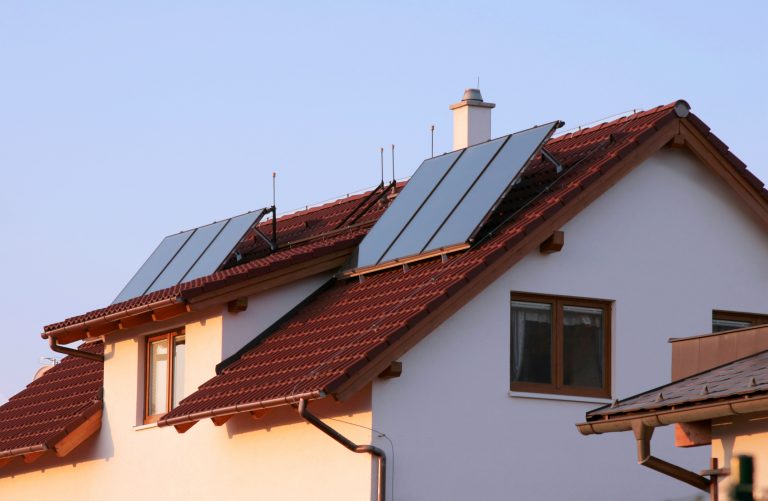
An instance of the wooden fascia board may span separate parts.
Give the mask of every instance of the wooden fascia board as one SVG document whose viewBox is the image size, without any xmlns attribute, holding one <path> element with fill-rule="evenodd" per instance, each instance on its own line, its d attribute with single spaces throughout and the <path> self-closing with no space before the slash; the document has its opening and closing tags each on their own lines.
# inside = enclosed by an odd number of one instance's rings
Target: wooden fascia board
<svg viewBox="0 0 768 501">
<path fill-rule="evenodd" d="M 689 150 L 704 164 L 709 167 L 735 191 L 756 216 L 763 226 L 768 230 L 768 203 L 758 191 L 737 172 L 735 167 L 713 146 L 702 133 L 689 123 L 683 120 L 681 126 L 681 133 Z"/>
<path fill-rule="evenodd" d="M 589 185 L 560 210 L 529 233 L 518 244 L 492 263 L 466 285 L 418 323 L 407 333 L 388 347 L 362 370 L 340 385 L 332 395 L 339 400 L 346 400 L 374 379 L 394 361 L 398 359 L 495 280 L 531 252 L 537 251 L 540 244 L 563 226 L 645 160 L 672 140 L 678 131 L 680 119 L 669 122 L 627 154 L 615 165 L 603 173 L 602 177 Z"/>
<path fill-rule="evenodd" d="M 236 299 L 249 296 L 314 275 L 324 272 L 338 270 L 348 258 L 353 249 L 348 249 L 343 251 L 336 252 L 308 262 L 281 270 L 246 281 L 226 287 L 189 299 L 189 303 L 193 311 L 203 310 L 217 304 L 224 304 Z"/>
<path fill-rule="evenodd" d="M 54 448 L 58 457 L 63 457 L 68 454 L 83 442 L 98 431 L 101 427 L 103 410 L 99 409 L 71 432 L 55 444 Z"/>
</svg>

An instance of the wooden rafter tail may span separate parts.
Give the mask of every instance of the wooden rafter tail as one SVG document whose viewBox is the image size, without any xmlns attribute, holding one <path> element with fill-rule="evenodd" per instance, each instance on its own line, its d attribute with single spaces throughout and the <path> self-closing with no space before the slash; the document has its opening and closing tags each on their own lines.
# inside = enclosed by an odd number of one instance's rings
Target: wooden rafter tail
<svg viewBox="0 0 768 501">
<path fill-rule="evenodd" d="M 57 443 L 55 444 L 54 448 L 58 457 L 64 457 L 86 440 L 99 431 L 101 427 L 103 410 L 98 410 L 81 424 Z"/>
<path fill-rule="evenodd" d="M 152 320 L 156 322 L 167 320 L 178 316 L 182 315 L 191 311 L 189 305 L 186 303 L 179 303 L 174 305 L 154 310 L 152 313 Z"/>
</svg>

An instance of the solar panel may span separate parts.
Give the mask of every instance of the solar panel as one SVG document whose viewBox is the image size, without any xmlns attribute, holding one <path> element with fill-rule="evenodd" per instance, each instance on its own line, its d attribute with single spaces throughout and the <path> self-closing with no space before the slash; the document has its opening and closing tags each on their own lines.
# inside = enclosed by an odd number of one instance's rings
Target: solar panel
<svg viewBox="0 0 768 501">
<path fill-rule="evenodd" d="M 390 206 L 382 215 L 360 244 L 358 250 L 358 266 L 369 266 L 377 263 L 396 237 L 405 227 L 410 219 L 427 199 L 432 190 L 436 187 L 463 151 L 459 150 L 425 160 L 417 170 Z"/>
<path fill-rule="evenodd" d="M 267 210 L 263 209 L 166 237 L 118 295 L 113 304 L 169 287 L 213 273 L 221 267 L 248 231 L 259 222 Z"/>
<path fill-rule="evenodd" d="M 424 161 L 403 190 L 362 241 L 358 249 L 357 268 L 364 267 L 470 242 L 480 228 L 510 189 L 518 175 L 558 126 L 559 122 L 553 122 Z"/>
<path fill-rule="evenodd" d="M 183 278 L 182 281 L 187 281 L 202 277 L 210 274 L 217 270 L 229 257 L 239 242 L 255 222 L 263 216 L 264 210 L 247 213 L 233 218 L 229 220 L 218 236 L 208 247 L 189 271 Z"/>
<path fill-rule="evenodd" d="M 472 239 L 488 215 L 496 208 L 503 197 L 509 190 L 522 169 L 537 152 L 543 143 L 555 130 L 556 122 L 512 134 L 501 150 L 471 188 L 422 252 L 426 252 Z"/>
<path fill-rule="evenodd" d="M 162 241 L 119 294 L 113 303 L 121 302 L 131 298 L 143 295 L 149 286 L 163 270 L 185 243 L 195 230 L 189 230 L 187 231 L 165 237 Z"/>
<path fill-rule="evenodd" d="M 468 148 L 434 190 L 418 212 L 410 221 L 405 229 L 396 239 L 381 260 L 386 261 L 405 256 L 419 254 L 469 189 L 502 145 L 507 138 L 504 137 Z M 462 239 L 451 243 L 460 243 Z"/>
<path fill-rule="evenodd" d="M 157 277 L 150 286 L 147 292 L 151 292 L 169 287 L 180 283 L 184 276 L 201 256 L 217 236 L 227 221 L 222 221 L 215 223 L 197 228 L 185 244 Z"/>
</svg>

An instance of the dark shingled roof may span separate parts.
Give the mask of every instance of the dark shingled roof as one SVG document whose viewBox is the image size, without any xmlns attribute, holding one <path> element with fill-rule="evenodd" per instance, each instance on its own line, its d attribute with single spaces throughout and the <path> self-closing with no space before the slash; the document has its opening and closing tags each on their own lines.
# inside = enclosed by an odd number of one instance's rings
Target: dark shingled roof
<svg viewBox="0 0 768 501">
<path fill-rule="evenodd" d="M 701 373 L 699 373 L 594 410 L 587 413 L 587 421 L 591 421 L 619 415 L 648 411 L 657 411 L 673 407 L 678 408 L 739 396 L 751 395 L 768 392 L 768 351 L 764 351 Z"/>
</svg>

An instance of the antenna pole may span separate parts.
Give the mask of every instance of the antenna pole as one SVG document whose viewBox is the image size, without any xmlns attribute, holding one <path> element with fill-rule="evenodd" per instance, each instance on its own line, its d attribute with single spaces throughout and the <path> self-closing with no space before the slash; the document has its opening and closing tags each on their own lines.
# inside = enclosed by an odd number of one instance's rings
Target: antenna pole
<svg viewBox="0 0 768 501">
<path fill-rule="evenodd" d="M 273 198 L 273 204 L 271 209 L 272 213 L 272 243 L 271 241 L 272 249 L 270 250 L 274 251 L 277 250 L 277 228 L 276 197 L 276 173 L 277 172 L 273 171 L 272 176 Z"/>
<path fill-rule="evenodd" d="M 395 181 L 395 145 L 393 144 L 391 145 L 392 161 L 392 179 L 394 183 Z"/>
<path fill-rule="evenodd" d="M 384 148 L 380 146 L 380 162 L 381 178 L 381 182 L 383 186 L 384 180 L 384 159 L 383 154 Z"/>
<path fill-rule="evenodd" d="M 434 136 L 435 126 L 433 123 L 431 126 L 431 157 L 434 157 Z"/>
</svg>

